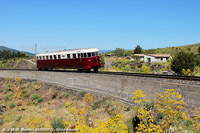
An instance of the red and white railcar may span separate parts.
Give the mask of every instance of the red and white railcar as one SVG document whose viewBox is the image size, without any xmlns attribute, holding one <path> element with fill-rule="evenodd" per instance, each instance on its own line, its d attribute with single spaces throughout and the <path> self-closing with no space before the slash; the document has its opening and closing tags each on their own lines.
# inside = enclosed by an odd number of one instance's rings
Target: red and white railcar
<svg viewBox="0 0 200 133">
<path fill-rule="evenodd" d="M 101 66 L 100 59 L 99 55 L 98 57 L 98 52 L 99 50 L 95 48 L 84 48 L 82 49 L 78 49 L 59 51 L 53 52 L 49 52 L 41 53 L 36 55 L 37 63 L 37 69 L 40 70 L 57 69 L 61 68 L 62 69 L 77 69 L 81 71 L 84 70 L 89 71 L 93 68 L 96 73 Z"/>
</svg>

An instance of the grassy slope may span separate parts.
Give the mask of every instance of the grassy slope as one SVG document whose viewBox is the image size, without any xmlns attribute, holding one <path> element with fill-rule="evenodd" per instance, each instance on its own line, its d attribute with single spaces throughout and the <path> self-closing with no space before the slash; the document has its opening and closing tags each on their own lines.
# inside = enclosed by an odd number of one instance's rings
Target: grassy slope
<svg viewBox="0 0 200 133">
<path fill-rule="evenodd" d="M 7 84 L 5 80 L 0 80 L 0 105 L 6 105 L 7 109 L 6 111 L 0 114 L 0 131 L 3 128 L 20 127 L 27 128 L 31 128 L 28 124 L 30 120 L 36 118 L 39 122 L 43 117 L 51 123 L 57 118 L 63 118 L 68 121 L 73 121 L 72 113 L 70 115 L 70 107 L 68 108 L 65 107 L 65 101 L 69 101 L 79 112 L 81 107 L 85 108 L 86 104 L 82 101 L 83 97 L 78 94 L 81 94 L 74 91 L 67 92 L 71 95 L 67 99 L 64 95 L 66 91 L 56 86 L 45 84 L 38 82 L 21 81 L 21 84 L 19 88 L 14 85 L 17 85 L 13 82 Z M 114 100 L 114 101 L 104 98 L 106 97 L 95 96 L 93 95 L 94 102 L 101 99 L 104 104 L 95 109 L 96 115 L 93 116 L 93 120 L 97 119 L 106 120 L 111 116 L 106 109 L 107 104 L 111 104 L 116 107 L 117 111 L 127 118 L 130 116 L 130 111 L 125 111 L 127 105 Z M 33 101 L 31 97 L 34 93 L 44 100 L 34 106 Z M 14 108 L 9 107 L 12 102 L 16 105 Z M 16 91 L 20 93 L 20 95 L 16 96 Z M 52 113 L 49 117 L 48 110 Z M 19 101 L 22 101 L 21 105 L 18 104 Z M 11 88 L 12 90 L 8 89 Z"/>
<path fill-rule="evenodd" d="M 191 53 L 192 52 L 196 54 L 198 53 L 198 48 L 200 47 L 200 43 L 195 44 L 187 45 L 186 45 L 175 47 L 160 48 L 155 49 L 156 54 L 170 54 L 174 55 L 175 53 L 181 49 L 181 50 L 186 51 L 190 51 L 188 50 L 189 48 Z"/>
<path fill-rule="evenodd" d="M 26 69 L 30 68 L 29 69 L 37 67 L 35 65 L 27 61 L 28 59 L 21 58 L 17 58 L 19 59 L 12 59 L 4 60 L 0 60 L 0 69 L 6 69 L 4 68 L 9 69 Z M 36 61 L 34 60 L 36 59 L 32 58 L 30 59 L 28 60 L 30 60 L 34 62 Z"/>
</svg>

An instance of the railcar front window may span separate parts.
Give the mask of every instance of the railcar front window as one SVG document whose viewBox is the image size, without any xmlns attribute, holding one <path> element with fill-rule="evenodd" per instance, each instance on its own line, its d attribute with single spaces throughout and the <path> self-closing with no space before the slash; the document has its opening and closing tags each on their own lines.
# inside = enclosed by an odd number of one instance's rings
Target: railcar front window
<svg viewBox="0 0 200 133">
<path fill-rule="evenodd" d="M 76 54 L 73 54 L 73 58 L 76 58 Z"/>
<path fill-rule="evenodd" d="M 93 51 L 92 56 L 95 56 L 95 53 Z"/>
</svg>

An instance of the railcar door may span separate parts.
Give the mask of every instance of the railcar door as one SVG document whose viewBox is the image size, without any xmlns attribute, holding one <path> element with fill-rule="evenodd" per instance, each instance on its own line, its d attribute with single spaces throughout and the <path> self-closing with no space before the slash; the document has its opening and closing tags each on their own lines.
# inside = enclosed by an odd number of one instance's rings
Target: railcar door
<svg viewBox="0 0 200 133">
<path fill-rule="evenodd" d="M 81 53 L 78 53 L 78 61 L 79 59 L 77 66 L 78 64 L 78 69 L 82 69 L 82 65 L 83 66 L 81 55 L 82 57 Z"/>
</svg>

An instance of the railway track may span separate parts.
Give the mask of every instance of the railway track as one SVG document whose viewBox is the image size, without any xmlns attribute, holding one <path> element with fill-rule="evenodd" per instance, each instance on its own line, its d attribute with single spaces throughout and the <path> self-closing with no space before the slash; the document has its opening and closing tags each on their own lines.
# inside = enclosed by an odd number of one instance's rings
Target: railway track
<svg viewBox="0 0 200 133">
<path fill-rule="evenodd" d="M 170 79 L 181 80 L 185 80 L 196 81 L 200 81 L 200 77 L 194 76 L 186 76 L 170 75 L 154 74 L 141 73 L 137 73 L 123 72 L 111 72 L 99 71 L 98 73 L 94 73 L 93 71 L 90 73 L 97 74 L 101 74 L 116 75 L 131 76 L 145 77 L 149 78 L 147 77 L 156 78 Z M 0 69 L 0 71 L 6 70 L 11 71 L 39 71 L 36 69 Z M 50 72 L 79 72 L 76 70 L 53 70 Z"/>
</svg>

